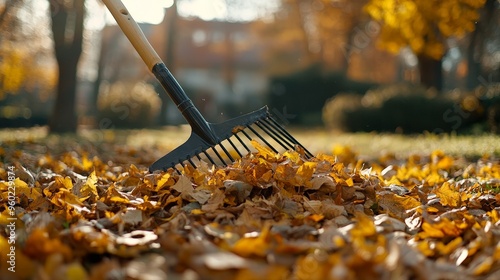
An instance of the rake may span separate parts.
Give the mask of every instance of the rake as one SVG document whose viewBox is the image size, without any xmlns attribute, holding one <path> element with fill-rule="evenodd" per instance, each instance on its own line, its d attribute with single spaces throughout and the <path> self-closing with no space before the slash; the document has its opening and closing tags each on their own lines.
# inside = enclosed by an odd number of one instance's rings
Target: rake
<svg viewBox="0 0 500 280">
<path fill-rule="evenodd" d="M 102 0 L 142 59 L 158 80 L 169 96 L 177 106 L 183 116 L 191 127 L 191 134 L 186 142 L 159 159 L 149 167 L 149 171 L 166 170 L 189 164 L 196 168 L 201 161 L 207 161 L 214 165 L 228 165 L 247 154 L 256 151 L 250 141 L 256 140 L 277 154 L 279 149 L 292 150 L 299 150 L 307 158 L 314 156 L 288 132 L 271 114 L 266 106 L 253 112 L 219 123 L 213 123 L 207 122 L 168 69 L 148 41 L 138 25 L 120 0 Z"/>
</svg>

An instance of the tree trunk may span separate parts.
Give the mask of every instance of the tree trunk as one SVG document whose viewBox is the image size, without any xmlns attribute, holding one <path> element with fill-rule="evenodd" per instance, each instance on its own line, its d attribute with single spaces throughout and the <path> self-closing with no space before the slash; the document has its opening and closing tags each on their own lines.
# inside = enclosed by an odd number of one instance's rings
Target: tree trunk
<svg viewBox="0 0 500 280">
<path fill-rule="evenodd" d="M 442 60 L 436 60 L 427 56 L 423 55 L 418 55 L 418 62 L 419 66 L 420 80 L 421 84 L 428 88 L 434 88 L 440 92 L 442 90 L 443 84 L 442 64 Z"/>
<path fill-rule="evenodd" d="M 77 66 L 82 50 L 84 11 L 84 0 L 64 1 L 65 4 L 59 4 L 59 1 L 50 1 L 50 6 L 52 26 L 54 41 L 55 54 L 59 70 L 56 100 L 52 115 L 49 124 L 49 131 L 52 133 L 75 133 L 77 128 L 77 117 L 75 109 L 77 78 Z"/>
<path fill-rule="evenodd" d="M 481 67 L 482 67 L 481 60 L 484 54 L 485 49 L 484 45 L 489 33 L 490 35 L 495 25 L 493 22 L 495 10 L 495 0 L 488 0 L 482 9 L 480 18 L 476 24 L 475 30 L 471 33 L 467 53 L 468 72 L 467 73 L 467 89 L 471 90 L 480 85 L 484 81 L 481 78 L 483 73 Z"/>
<path fill-rule="evenodd" d="M 165 63 L 168 67 L 171 73 L 175 74 L 175 60 L 176 56 L 175 51 L 175 46 L 177 34 L 177 22 L 178 20 L 177 1 L 175 0 L 170 8 L 166 12 L 167 29 L 167 38 L 165 56 Z M 158 124 L 163 125 L 167 124 L 167 113 L 168 103 L 171 102 L 167 94 L 161 93 L 159 96 L 161 100 L 161 105 L 160 112 L 158 118 Z M 156 90 L 163 91 L 164 89 L 160 87 Z"/>
<path fill-rule="evenodd" d="M 480 38 L 478 26 L 470 36 L 470 40 L 466 55 L 467 59 L 467 69 L 466 86 L 467 90 L 471 90 L 475 88 L 479 85 L 479 80 L 478 78 L 480 74 L 481 68 L 480 58 L 481 54 L 477 52 L 482 52 L 482 46 L 479 46 L 483 43 L 477 42 L 481 40 Z"/>
</svg>

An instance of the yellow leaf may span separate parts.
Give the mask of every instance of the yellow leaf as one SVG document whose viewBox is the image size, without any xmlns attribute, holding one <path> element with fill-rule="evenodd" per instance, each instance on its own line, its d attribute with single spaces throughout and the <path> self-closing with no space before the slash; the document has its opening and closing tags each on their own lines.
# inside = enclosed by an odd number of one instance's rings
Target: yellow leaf
<svg viewBox="0 0 500 280">
<path fill-rule="evenodd" d="M 78 218 L 77 215 L 83 212 L 90 212 L 90 210 L 83 205 L 82 201 L 84 201 L 88 197 L 80 198 L 72 193 L 65 189 L 61 189 L 50 199 L 51 203 L 64 209 L 66 214 L 66 218 L 69 220 L 73 218 Z M 75 208 L 76 213 L 70 210 Z"/>
<path fill-rule="evenodd" d="M 440 150 L 436 150 L 431 153 L 431 159 L 436 168 L 444 170 L 448 170 L 453 166 L 454 162 L 453 158 L 449 156 L 445 155 L 446 154 L 442 151 Z"/>
<path fill-rule="evenodd" d="M 14 183 L 16 187 L 15 189 L 16 195 L 23 194 L 27 196 L 30 199 L 34 200 L 39 198 L 40 196 L 41 198 L 41 194 L 36 188 L 30 187 L 29 188 L 28 184 L 18 178 L 17 177 L 14 181 Z"/>
<path fill-rule="evenodd" d="M 494 224 L 498 222 L 500 219 L 500 215 L 498 211 L 497 210 L 494 210 L 490 211 L 486 213 L 490 218 Z"/>
<path fill-rule="evenodd" d="M 267 147 L 263 146 L 258 142 L 254 140 L 251 140 L 251 143 L 254 148 L 258 151 L 258 155 L 268 160 L 276 159 L 276 154 L 271 150 Z"/>
<path fill-rule="evenodd" d="M 436 245 L 436 249 L 440 254 L 444 255 L 448 255 L 450 254 L 456 249 L 462 245 L 462 241 L 463 241 L 461 237 L 458 237 L 454 239 L 447 244 L 441 243 L 443 242 L 438 242 Z"/>
<path fill-rule="evenodd" d="M 263 176 L 260 176 L 260 179 L 265 182 L 269 182 L 272 177 L 273 177 L 273 173 L 272 170 L 269 170 L 265 173 L 261 175 Z"/>
<path fill-rule="evenodd" d="M 196 215 L 200 215 L 206 213 L 200 209 L 192 209 L 191 212 L 191 214 Z"/>
<path fill-rule="evenodd" d="M 439 209 L 435 207 L 431 206 L 428 206 L 426 209 L 427 212 L 430 213 L 438 213 L 439 211 Z"/>
<path fill-rule="evenodd" d="M 55 184 L 60 188 L 65 188 L 68 190 L 72 190 L 73 186 L 73 184 L 71 178 L 67 176 L 63 178 L 64 177 L 59 176 L 55 178 Z"/>
<path fill-rule="evenodd" d="M 324 219 L 324 216 L 320 214 L 314 214 L 310 215 L 306 218 L 313 221 L 317 223 L 318 222 Z"/>
<path fill-rule="evenodd" d="M 244 237 L 237 241 L 233 246 L 232 251 L 237 254 L 244 257 L 248 257 L 255 256 L 262 257 L 266 256 L 268 251 L 270 247 L 271 236 L 270 231 L 270 227 L 266 226 L 257 237 Z"/>
<path fill-rule="evenodd" d="M 356 214 L 356 218 L 357 222 L 350 232 L 353 237 L 366 237 L 371 236 L 376 234 L 376 228 L 374 223 L 373 220 L 366 215 L 361 213 L 357 213 L 359 214 Z"/>
<path fill-rule="evenodd" d="M 444 182 L 441 186 L 436 189 L 435 192 L 436 195 L 440 200 L 441 205 L 446 206 L 458 207 L 461 203 L 461 194 L 452 187 L 450 183 L 446 182 Z"/>
<path fill-rule="evenodd" d="M 345 183 L 350 187 L 352 187 L 354 185 L 352 177 L 349 177 L 349 178 L 345 180 Z"/>
<path fill-rule="evenodd" d="M 500 261 L 500 243 L 498 243 L 495 248 L 495 251 L 493 255 L 494 259 L 498 261 L 499 259 Z"/>
<path fill-rule="evenodd" d="M 258 269 L 253 269 L 247 268 L 238 270 L 235 276 L 234 280 L 244 280 L 267 279 L 290 279 L 289 274 L 289 269 L 285 266 L 275 265 L 271 265 L 266 267 L 261 267 Z"/>
<path fill-rule="evenodd" d="M 332 152 L 334 156 L 336 156 L 338 161 L 347 164 L 347 163 L 356 162 L 356 158 L 357 154 L 349 146 L 335 145 Z"/>
<path fill-rule="evenodd" d="M 473 271 L 473 274 L 478 276 L 479 275 L 483 275 L 490 271 L 494 262 L 493 258 L 490 256 L 488 256 L 484 258 L 481 263 L 476 266 Z"/>
<path fill-rule="evenodd" d="M 430 257 L 434 255 L 434 251 L 432 250 L 430 246 L 429 241 L 425 240 L 418 242 L 416 246 L 419 251 L 423 254 L 428 257 Z"/>
<path fill-rule="evenodd" d="M 83 196 L 88 196 L 91 194 L 95 195 L 96 197 L 97 198 L 98 198 L 98 194 L 96 184 L 98 180 L 94 170 L 87 178 L 86 182 L 85 183 L 82 187 L 80 191 Z"/>
<path fill-rule="evenodd" d="M 298 152 L 294 151 L 285 151 L 283 154 L 283 156 L 291 160 L 294 164 L 298 164 L 301 160 L 300 155 Z"/>
<path fill-rule="evenodd" d="M 70 280 L 81 280 L 88 279 L 88 276 L 86 271 L 85 268 L 83 268 L 81 264 L 76 262 L 73 262 L 66 267 L 65 277 L 63 278 Z"/>
<path fill-rule="evenodd" d="M 33 230 L 26 240 L 26 244 L 24 248 L 24 253 L 29 256 L 35 259 L 44 259 L 53 254 L 60 254 L 66 259 L 70 259 L 72 254 L 71 249 L 57 238 L 51 238 L 45 228 L 38 228 Z"/>
<path fill-rule="evenodd" d="M 82 157 L 82 168 L 84 171 L 88 171 L 93 167 L 93 163 L 90 159 L 89 161 L 87 154 L 83 154 Z"/>
<path fill-rule="evenodd" d="M 441 238 L 445 236 L 443 232 L 441 230 L 426 222 L 425 221 L 422 225 L 422 228 L 428 237 L 437 238 Z"/>
<path fill-rule="evenodd" d="M 316 257 L 312 254 L 308 254 L 308 255 L 300 257 L 296 262 L 294 266 L 294 277 L 291 277 L 291 279 L 311 279 L 309 280 L 318 279 L 324 279 L 325 277 L 326 267 L 319 258 Z"/>
<path fill-rule="evenodd" d="M 315 162 L 305 162 L 305 163 L 301 165 L 298 169 L 296 174 L 295 177 L 298 181 L 300 184 L 304 184 L 309 181 L 310 181 L 315 170 L 316 164 Z"/>
</svg>

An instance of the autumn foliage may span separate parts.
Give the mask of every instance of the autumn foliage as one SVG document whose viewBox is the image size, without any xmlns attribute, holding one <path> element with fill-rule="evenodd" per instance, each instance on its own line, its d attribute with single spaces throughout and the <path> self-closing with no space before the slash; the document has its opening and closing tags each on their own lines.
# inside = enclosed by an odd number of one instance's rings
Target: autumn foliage
<svg viewBox="0 0 500 280">
<path fill-rule="evenodd" d="M 500 265 L 499 227 L 500 183 L 500 161 L 488 156 L 472 161 L 447 155 L 440 151 L 399 159 L 394 155 L 385 155 L 374 161 L 363 161 L 349 147 L 338 146 L 329 154 L 320 154 L 308 161 L 298 152 L 292 151 L 276 154 L 254 142 L 257 153 L 249 155 L 227 167 L 219 168 L 203 165 L 196 169 L 187 166 L 180 172 L 147 173 L 147 163 L 155 158 L 150 152 L 124 146 L 100 146 L 107 153 L 100 153 L 82 144 L 53 147 L 45 150 L 43 144 L 33 143 L 20 144 L 6 143 L 0 150 L 0 191 L 2 200 L 0 226 L 2 230 L 0 238 L 1 279 L 107 279 L 118 274 L 130 279 L 166 279 L 178 277 L 201 279 L 426 279 L 498 277 Z M 6 253 L 9 249 L 7 225 L 11 216 L 16 217 L 16 273 L 6 271 Z M 15 184 L 15 206 L 7 207 L 9 188 Z M 13 183 L 8 182 L 9 172 L 15 172 Z"/>
<path fill-rule="evenodd" d="M 483 7 L 487 0 L 448 0 L 444 1 L 410 0 L 399 1 L 391 0 L 371 0 L 364 8 L 373 19 L 379 22 L 383 23 L 380 38 L 380 46 L 390 51 L 396 53 L 402 48 L 408 46 L 411 50 L 417 54 L 423 54 L 437 60 L 441 59 L 445 52 L 445 39 L 451 37 L 461 37 L 475 29 L 475 24 L 479 18 L 479 9 Z"/>
</svg>

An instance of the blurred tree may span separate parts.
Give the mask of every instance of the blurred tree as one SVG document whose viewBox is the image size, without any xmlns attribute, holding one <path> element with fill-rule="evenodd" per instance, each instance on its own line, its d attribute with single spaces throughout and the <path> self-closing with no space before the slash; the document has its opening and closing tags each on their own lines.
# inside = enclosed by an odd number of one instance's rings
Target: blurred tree
<svg viewBox="0 0 500 280">
<path fill-rule="evenodd" d="M 68 0 L 66 1 L 49 1 L 52 24 L 52 29 L 54 40 L 54 48 L 59 70 L 56 102 L 53 113 L 49 122 L 49 128 L 50 132 L 61 133 L 68 132 L 75 133 L 77 128 L 77 118 L 75 110 L 77 75 L 77 66 L 82 50 L 85 7 L 85 0 Z"/>
<path fill-rule="evenodd" d="M 382 28 L 379 43 L 381 47 L 397 54 L 402 47 L 410 47 L 418 58 L 421 83 L 428 87 L 433 87 L 438 90 L 442 90 L 442 58 L 446 50 L 445 42 L 447 38 L 454 36 L 460 37 L 475 30 L 475 23 L 479 18 L 479 9 L 483 7 L 487 0 L 371 0 L 365 7 L 365 11 L 375 20 L 382 24 Z"/>
<path fill-rule="evenodd" d="M 166 18 L 168 27 L 166 39 L 166 47 L 164 56 L 169 69 L 175 75 L 176 57 L 176 52 L 175 45 L 177 33 L 177 24 L 179 16 L 177 6 L 177 2 L 178 1 L 174 0 L 172 6 L 167 9 L 166 14 Z M 160 111 L 158 115 L 158 121 L 159 125 L 165 125 L 167 122 L 167 108 L 170 101 L 167 94 L 159 94 L 161 101 L 161 106 Z"/>
<path fill-rule="evenodd" d="M 500 2 L 496 0 L 487 0 L 485 5 L 480 11 L 480 17 L 473 32 L 469 35 L 469 44 L 467 50 L 467 89 L 473 89 L 482 83 L 487 82 L 493 82 L 483 78 L 484 74 L 482 70 L 482 60 L 484 59 L 486 50 L 487 49 L 486 44 L 489 37 L 492 37 L 498 27 L 497 23 L 495 23 L 495 15 L 498 21 L 500 17 Z M 490 53 L 498 51 L 498 47 L 495 51 L 490 49 Z"/>
<path fill-rule="evenodd" d="M 51 65 L 50 56 L 50 48 L 48 47 L 47 32 L 43 28 L 46 24 L 45 17 L 37 11 L 33 1 L 21 0 L 8 0 L 0 4 L 0 101 L 10 95 L 16 95 L 22 93 L 26 95 L 19 99 L 37 103 L 34 99 L 40 99 L 47 100 L 49 94 L 52 90 L 55 84 L 54 72 L 49 66 Z M 16 106 L 26 106 L 26 104 L 16 104 Z"/>
<path fill-rule="evenodd" d="M 368 19 L 362 12 L 362 8 L 368 0 L 316 0 L 312 1 L 306 0 L 282 0 L 280 8 L 274 14 L 272 20 L 264 20 L 255 24 L 258 34 L 272 39 L 267 54 L 273 68 L 268 69 L 273 74 L 287 73 L 315 64 L 320 65 L 323 70 L 329 71 L 334 70 L 347 73 L 352 52 L 357 46 L 356 37 L 362 30 Z"/>
</svg>

